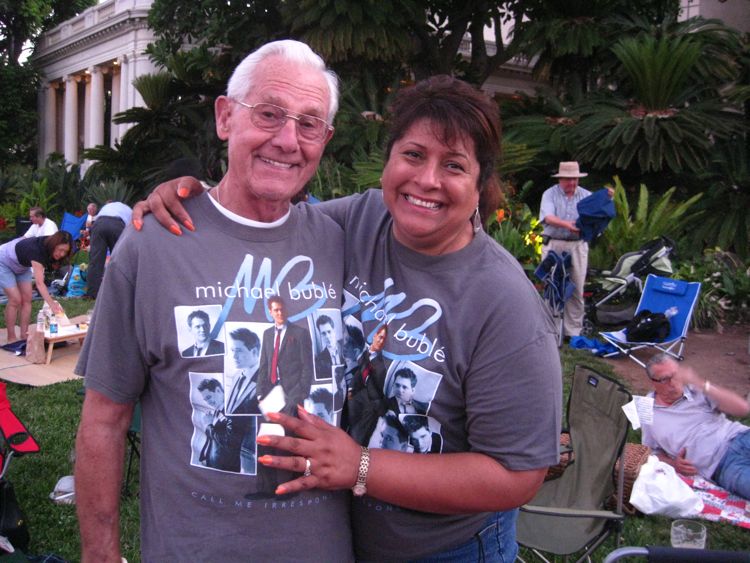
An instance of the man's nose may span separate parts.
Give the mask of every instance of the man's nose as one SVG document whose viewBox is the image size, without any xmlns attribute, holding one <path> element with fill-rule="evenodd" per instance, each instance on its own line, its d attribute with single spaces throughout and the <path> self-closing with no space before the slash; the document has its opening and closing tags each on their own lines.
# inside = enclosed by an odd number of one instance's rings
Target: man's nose
<svg viewBox="0 0 750 563">
<path fill-rule="evenodd" d="M 288 152 L 296 151 L 299 146 L 297 134 L 297 121 L 288 117 L 286 121 L 280 130 L 275 133 L 273 140 L 273 144 Z"/>
</svg>

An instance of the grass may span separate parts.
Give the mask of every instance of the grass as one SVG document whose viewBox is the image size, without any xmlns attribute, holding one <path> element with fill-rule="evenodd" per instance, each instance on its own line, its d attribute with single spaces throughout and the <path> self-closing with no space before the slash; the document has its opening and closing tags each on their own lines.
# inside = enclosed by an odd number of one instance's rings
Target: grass
<svg viewBox="0 0 750 563">
<path fill-rule="evenodd" d="M 20 504 L 27 514 L 31 537 L 30 554 L 54 553 L 70 561 L 78 561 L 80 545 L 74 506 L 53 504 L 48 497 L 59 477 L 73 473 L 71 457 L 82 399 L 78 392 L 82 387 L 80 380 L 38 388 L 8 384 L 8 394 L 15 411 L 41 445 L 41 453 L 14 460 L 9 471 L 9 477 L 15 487 Z M 625 520 L 623 545 L 657 545 L 668 546 L 671 518 L 635 516 Z M 123 554 L 131 563 L 140 561 L 138 528 L 139 520 L 137 495 L 123 499 L 121 507 L 121 533 Z M 748 542 L 748 531 L 732 525 L 703 521 L 708 528 L 708 547 L 712 549 L 739 550 L 746 549 Z M 564 349 L 562 355 L 566 396 L 569 389 L 570 375 L 576 363 L 584 363 L 607 375 L 616 376 L 608 364 L 591 356 L 588 352 Z M 84 313 L 92 306 L 90 301 L 61 299 L 62 304 L 69 316 Z M 608 539 L 593 560 L 598 561 L 615 548 L 614 539 Z M 629 441 L 640 442 L 639 432 L 630 432 Z M 131 485 L 131 491 L 137 491 L 137 481 Z M 35 302 L 35 312 L 40 304 Z"/>
</svg>

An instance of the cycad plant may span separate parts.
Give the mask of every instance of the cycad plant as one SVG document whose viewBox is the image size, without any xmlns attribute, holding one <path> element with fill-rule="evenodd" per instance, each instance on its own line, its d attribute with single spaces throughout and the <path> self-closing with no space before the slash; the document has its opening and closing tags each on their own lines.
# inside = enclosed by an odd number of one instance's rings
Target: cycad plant
<svg viewBox="0 0 750 563">
<path fill-rule="evenodd" d="M 701 43 L 696 39 L 684 36 L 657 38 L 647 35 L 619 40 L 612 49 L 622 66 L 622 79 L 616 92 L 601 91 L 598 96 L 579 105 L 573 112 L 578 121 L 570 134 L 577 148 L 576 157 L 598 168 L 612 166 L 623 171 L 635 167 L 642 172 L 697 172 L 707 167 L 715 140 L 727 139 L 743 131 L 743 122 L 737 108 L 722 100 L 716 91 L 706 85 L 699 87 L 689 82 L 701 53 Z"/>
</svg>

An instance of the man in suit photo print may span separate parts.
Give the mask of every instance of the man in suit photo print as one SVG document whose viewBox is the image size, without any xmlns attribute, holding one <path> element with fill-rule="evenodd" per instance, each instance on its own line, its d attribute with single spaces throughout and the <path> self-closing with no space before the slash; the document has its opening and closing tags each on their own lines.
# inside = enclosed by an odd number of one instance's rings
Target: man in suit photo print
<svg viewBox="0 0 750 563">
<path fill-rule="evenodd" d="M 296 417 L 296 406 L 302 404 L 309 394 L 312 380 L 312 342 L 308 329 L 287 322 L 285 302 L 280 296 L 271 296 L 268 300 L 268 310 L 275 324 L 264 332 L 262 340 L 260 364 L 258 372 L 258 400 L 262 400 L 275 386 L 280 385 L 284 391 L 285 405 L 280 412 Z"/>
<path fill-rule="evenodd" d="M 210 356 L 223 354 L 225 349 L 223 343 L 214 339 L 210 339 L 211 327 L 209 315 L 203 310 L 197 309 L 188 315 L 187 321 L 190 331 L 194 339 L 194 344 L 182 351 L 182 357 Z"/>
</svg>

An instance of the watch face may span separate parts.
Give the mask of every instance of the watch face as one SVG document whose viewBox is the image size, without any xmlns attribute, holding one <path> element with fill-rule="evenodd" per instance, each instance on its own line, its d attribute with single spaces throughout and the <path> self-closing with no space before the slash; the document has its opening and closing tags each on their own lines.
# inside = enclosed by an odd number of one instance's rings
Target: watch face
<svg viewBox="0 0 750 563">
<path fill-rule="evenodd" d="M 352 488 L 353 494 L 356 496 L 361 496 L 365 495 L 367 490 L 365 485 L 363 484 L 358 483 Z"/>
</svg>

